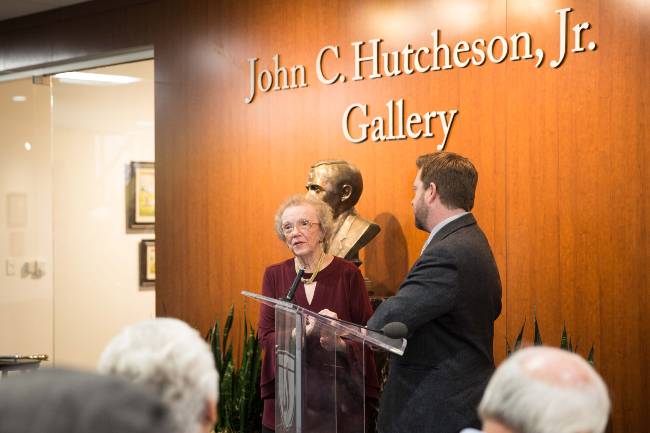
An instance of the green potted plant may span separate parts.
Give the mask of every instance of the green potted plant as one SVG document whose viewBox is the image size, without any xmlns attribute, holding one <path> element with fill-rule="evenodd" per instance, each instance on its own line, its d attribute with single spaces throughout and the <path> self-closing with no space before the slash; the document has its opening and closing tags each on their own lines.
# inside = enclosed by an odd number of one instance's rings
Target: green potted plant
<svg viewBox="0 0 650 433">
<path fill-rule="evenodd" d="M 574 346 L 570 337 L 567 336 L 566 325 L 564 322 L 561 339 L 559 347 L 564 350 L 569 351 L 573 353 L 577 353 L 578 347 L 577 343 L 574 348 Z M 522 343 L 524 330 L 526 323 L 525 318 L 524 321 L 514 343 L 514 347 L 511 347 L 506 336 L 506 356 L 510 356 L 515 351 L 519 350 Z M 536 316 L 534 316 L 534 345 L 539 346 L 543 345 L 542 339 Z M 587 360 L 593 367 L 594 363 L 594 346 L 593 344 L 587 356 Z"/>
<path fill-rule="evenodd" d="M 243 327 L 243 333 L 241 345 L 241 354 L 239 362 L 235 359 L 232 341 L 229 337 L 234 318 L 234 305 L 231 306 L 222 330 L 218 319 L 209 331 L 206 338 L 211 348 L 220 379 L 220 396 L 218 406 L 218 420 L 215 426 L 215 431 L 221 433 L 253 433 L 261 431 L 262 401 L 260 395 L 261 349 L 256 333 L 252 325 L 248 322 L 244 312 Z"/>
</svg>

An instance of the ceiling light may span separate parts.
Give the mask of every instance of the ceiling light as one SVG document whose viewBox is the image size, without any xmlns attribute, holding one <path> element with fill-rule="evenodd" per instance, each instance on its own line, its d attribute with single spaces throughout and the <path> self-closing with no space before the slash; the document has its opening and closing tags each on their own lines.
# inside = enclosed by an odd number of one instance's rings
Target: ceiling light
<svg viewBox="0 0 650 433">
<path fill-rule="evenodd" d="M 24 145 L 25 150 L 29 151 L 33 148 L 32 147 L 31 143 L 27 142 L 25 142 Z"/>
<path fill-rule="evenodd" d="M 76 84 L 104 85 L 119 84 L 129 84 L 141 81 L 141 79 L 135 77 L 119 75 L 113 75 L 92 73 L 80 72 L 67 72 L 53 75 L 62 82 Z"/>
<path fill-rule="evenodd" d="M 25 96 L 19 95 L 17 95 L 12 97 L 12 101 L 17 102 L 22 102 L 26 101 L 27 98 Z"/>
<path fill-rule="evenodd" d="M 148 120 L 138 120 L 137 122 L 136 120 L 136 125 L 139 127 L 147 128 L 151 128 L 154 127 L 154 121 Z"/>
</svg>

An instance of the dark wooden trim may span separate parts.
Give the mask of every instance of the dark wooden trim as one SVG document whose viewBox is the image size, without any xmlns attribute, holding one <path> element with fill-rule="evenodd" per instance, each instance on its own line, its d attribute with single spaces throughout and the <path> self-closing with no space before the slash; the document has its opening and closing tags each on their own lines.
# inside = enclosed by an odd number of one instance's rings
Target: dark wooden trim
<svg viewBox="0 0 650 433">
<path fill-rule="evenodd" d="M 20 30 L 47 25 L 51 25 L 56 22 L 75 19 L 85 16 L 93 15 L 115 10 L 119 10 L 136 5 L 158 1 L 156 0 L 93 0 L 93 1 L 76 4 L 25 16 L 0 21 L 0 34 Z"/>
</svg>

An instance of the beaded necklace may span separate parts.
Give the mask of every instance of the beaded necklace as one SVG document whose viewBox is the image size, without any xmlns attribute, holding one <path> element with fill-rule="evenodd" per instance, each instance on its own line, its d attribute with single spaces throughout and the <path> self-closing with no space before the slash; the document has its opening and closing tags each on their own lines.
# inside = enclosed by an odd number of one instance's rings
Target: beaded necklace
<svg viewBox="0 0 650 433">
<path fill-rule="evenodd" d="M 304 284 L 309 284 L 313 283 L 319 271 L 326 253 L 323 250 L 322 252 L 317 263 L 315 270 L 312 274 L 312 275 L 309 279 L 301 277 L 301 282 Z M 298 263 L 299 259 L 295 261 L 294 262 L 296 273 L 298 273 L 299 269 Z"/>
</svg>

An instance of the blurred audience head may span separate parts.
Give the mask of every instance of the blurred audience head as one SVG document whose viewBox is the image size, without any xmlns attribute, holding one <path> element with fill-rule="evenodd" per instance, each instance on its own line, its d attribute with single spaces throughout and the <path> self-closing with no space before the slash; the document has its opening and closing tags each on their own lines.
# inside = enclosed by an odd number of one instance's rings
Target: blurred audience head
<svg viewBox="0 0 650 433">
<path fill-rule="evenodd" d="M 95 373 L 66 370 L 42 369 L 33 373 L 23 374 L 14 373 L 0 380 L 0 432 L 5 433 L 116 433 L 174 433 L 175 429 L 168 406 L 151 390 L 120 378 L 99 375 Z"/>
<path fill-rule="evenodd" d="M 564 350 L 547 347 L 531 347 L 516 352 L 500 365 L 489 382 L 479 407 L 484 433 L 603 433 L 606 427 L 610 409 L 610 402 L 606 385 L 600 376 L 582 357 Z"/>
<path fill-rule="evenodd" d="M 154 389 L 170 407 L 179 433 L 191 433 L 210 432 L 216 420 L 216 405 L 218 401 L 218 374 L 215 368 L 214 359 L 208 345 L 201 337 L 198 332 L 183 321 L 171 318 L 158 318 L 145 321 L 126 327 L 108 344 L 100 358 L 98 370 L 103 373 L 121 376 L 131 381 L 144 384 Z"/>
</svg>

